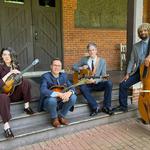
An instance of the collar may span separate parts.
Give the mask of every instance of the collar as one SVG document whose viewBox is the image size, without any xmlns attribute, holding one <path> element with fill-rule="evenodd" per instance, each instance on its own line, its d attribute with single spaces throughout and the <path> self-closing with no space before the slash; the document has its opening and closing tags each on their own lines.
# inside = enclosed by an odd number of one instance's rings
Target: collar
<svg viewBox="0 0 150 150">
<path fill-rule="evenodd" d="M 147 40 L 142 40 L 143 43 L 148 44 L 149 40 L 149 38 L 145 39 Z"/>
<path fill-rule="evenodd" d="M 59 78 L 61 75 L 61 71 L 58 76 L 56 76 L 53 74 L 51 73 L 53 72 L 50 72 L 53 78 Z"/>
</svg>

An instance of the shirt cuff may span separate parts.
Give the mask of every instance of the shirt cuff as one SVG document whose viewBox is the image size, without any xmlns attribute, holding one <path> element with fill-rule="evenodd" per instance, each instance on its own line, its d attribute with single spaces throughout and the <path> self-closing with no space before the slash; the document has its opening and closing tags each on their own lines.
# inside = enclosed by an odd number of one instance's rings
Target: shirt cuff
<svg viewBox="0 0 150 150">
<path fill-rule="evenodd" d="M 51 97 L 57 97 L 57 96 L 59 92 L 53 92 L 51 95 Z"/>
<path fill-rule="evenodd" d="M 72 94 L 73 96 L 74 92 L 73 90 L 72 90 L 68 90 L 73 93 Z"/>
</svg>

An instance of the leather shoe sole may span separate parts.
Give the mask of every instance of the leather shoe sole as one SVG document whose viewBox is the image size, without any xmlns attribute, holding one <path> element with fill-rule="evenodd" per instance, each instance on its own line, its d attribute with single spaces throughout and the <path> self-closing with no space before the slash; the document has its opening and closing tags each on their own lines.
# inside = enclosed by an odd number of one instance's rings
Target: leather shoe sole
<svg viewBox="0 0 150 150">
<path fill-rule="evenodd" d="M 61 123 L 59 122 L 58 118 L 54 118 L 56 119 L 52 119 L 52 126 L 58 128 L 56 127 L 60 127 Z"/>
<path fill-rule="evenodd" d="M 113 111 L 116 112 L 125 112 L 123 113 L 128 112 L 128 109 L 127 108 L 123 108 L 119 106 L 120 107 L 113 108 Z"/>
<path fill-rule="evenodd" d="M 63 125 L 68 125 L 69 123 L 70 122 L 66 119 L 62 117 L 60 117 L 58 118 L 60 123 Z"/>
<path fill-rule="evenodd" d="M 102 112 L 103 112 L 109 115 L 113 115 L 115 113 L 111 110 L 106 108 L 102 108 Z"/>
<path fill-rule="evenodd" d="M 5 137 L 8 138 L 14 138 L 14 135 L 11 129 L 9 128 L 6 130 L 4 130 Z"/>
<path fill-rule="evenodd" d="M 31 115 L 35 113 L 33 111 L 30 107 L 25 109 L 24 107 L 24 112 L 26 112 L 26 114 Z"/>
<path fill-rule="evenodd" d="M 90 116 L 94 116 L 96 115 L 101 111 L 99 110 L 101 109 L 97 108 L 91 112 L 90 115 Z"/>
</svg>

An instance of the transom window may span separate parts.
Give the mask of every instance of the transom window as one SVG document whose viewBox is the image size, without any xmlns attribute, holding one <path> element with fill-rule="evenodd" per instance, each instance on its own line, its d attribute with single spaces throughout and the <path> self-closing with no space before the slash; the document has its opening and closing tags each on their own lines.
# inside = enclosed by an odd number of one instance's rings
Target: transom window
<svg viewBox="0 0 150 150">
<path fill-rule="evenodd" d="M 40 6 L 49 7 L 55 7 L 55 0 L 39 0 L 39 4 Z"/>
<path fill-rule="evenodd" d="M 24 0 L 4 0 L 5 3 L 11 3 L 20 4 L 24 4 Z"/>
</svg>

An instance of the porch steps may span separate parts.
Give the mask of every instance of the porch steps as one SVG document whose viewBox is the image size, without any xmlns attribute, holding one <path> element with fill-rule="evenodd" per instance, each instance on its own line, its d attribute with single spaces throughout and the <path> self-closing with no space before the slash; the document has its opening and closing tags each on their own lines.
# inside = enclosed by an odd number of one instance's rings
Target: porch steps
<svg viewBox="0 0 150 150">
<path fill-rule="evenodd" d="M 85 100 L 84 100 L 82 95 L 79 95 L 75 107 L 74 111 L 68 113 L 67 117 L 70 121 L 70 124 L 67 126 L 61 126 L 60 128 L 56 128 L 52 127 L 50 123 L 49 114 L 46 112 L 39 112 L 37 111 L 39 99 L 39 81 L 40 80 L 38 78 L 30 79 L 32 86 L 32 99 L 31 106 L 35 112 L 35 114 L 31 115 L 32 116 L 26 115 L 23 111 L 23 102 L 19 102 L 11 104 L 11 110 L 12 118 L 10 122 L 11 127 L 14 133 L 15 137 L 14 139 L 6 139 L 3 134 L 3 124 L 1 120 L 0 123 L 0 150 L 11 150 L 16 148 L 20 146 L 26 145 L 52 138 L 65 135 L 96 126 L 101 124 L 105 124 L 121 120 L 123 119 L 137 116 L 137 106 L 133 104 L 129 106 L 129 111 L 125 113 L 116 113 L 115 115 L 111 116 L 108 115 L 103 113 L 99 113 L 99 114 L 93 117 L 89 117 L 89 108 Z M 112 97 L 112 106 L 114 106 L 118 105 L 118 86 L 116 83 L 113 88 Z M 97 100 L 101 100 L 100 101 L 101 104 L 103 100 L 103 92 L 95 92 L 93 93 Z M 130 104 L 130 99 L 129 102 Z"/>
<path fill-rule="evenodd" d="M 15 137 L 14 139 L 6 139 L 3 134 L 2 126 L 2 122 L 0 122 L 1 129 L 0 132 L 0 150 L 7 150 L 15 148 L 24 145 L 30 144 L 52 138 L 65 135 L 89 128 L 102 124 L 105 124 L 121 120 L 126 118 L 135 117 L 137 114 L 137 108 L 134 104 L 130 105 L 129 110 L 128 112 L 124 113 L 118 113 L 112 116 L 103 113 L 99 113 L 97 116 L 91 117 L 89 115 L 89 109 L 87 105 L 88 104 L 77 104 L 76 103 L 74 112 L 69 112 L 67 116 L 67 117 L 70 121 L 70 124 L 67 126 L 62 126 L 59 128 L 55 128 L 51 126 L 49 118 L 49 114 L 46 112 L 37 112 L 33 115 L 31 116 L 24 114 L 26 113 L 20 113 L 22 114 L 16 112 L 10 122 L 12 130 L 13 130 Z M 112 101 L 114 107 L 118 101 L 116 100 Z M 15 104 L 18 105 L 14 107 L 22 107 L 21 104 Z M 32 103 L 38 103 L 38 101 L 34 102 Z"/>
<path fill-rule="evenodd" d="M 89 117 L 89 112 L 85 110 L 83 113 L 69 113 L 71 114 L 66 117 L 70 120 L 70 124 L 67 126 L 62 126 L 59 128 L 55 128 L 51 126 L 48 118 L 49 118 L 48 114 L 43 112 L 39 113 L 37 113 L 34 115 L 29 117 L 26 115 L 21 115 L 17 118 L 13 118 L 11 122 L 12 128 L 15 135 L 15 139 L 9 139 L 9 140 L 4 138 L 2 131 L 0 133 L 0 149 L 3 150 L 7 150 L 15 148 L 24 145 L 31 144 L 36 142 L 45 140 L 47 139 L 56 137 L 61 136 L 72 133 L 99 125 L 114 122 L 123 119 L 137 116 L 136 107 L 133 105 L 129 107 L 129 111 L 126 113 L 118 113 L 110 117 L 110 116 L 103 113 L 99 113 L 97 116 L 93 117 Z M 81 106 L 83 105 L 79 106 L 75 106 L 78 107 L 75 109 L 86 109 L 87 106 Z M 16 119 L 18 123 L 14 124 L 12 123 L 16 121 Z"/>
</svg>

